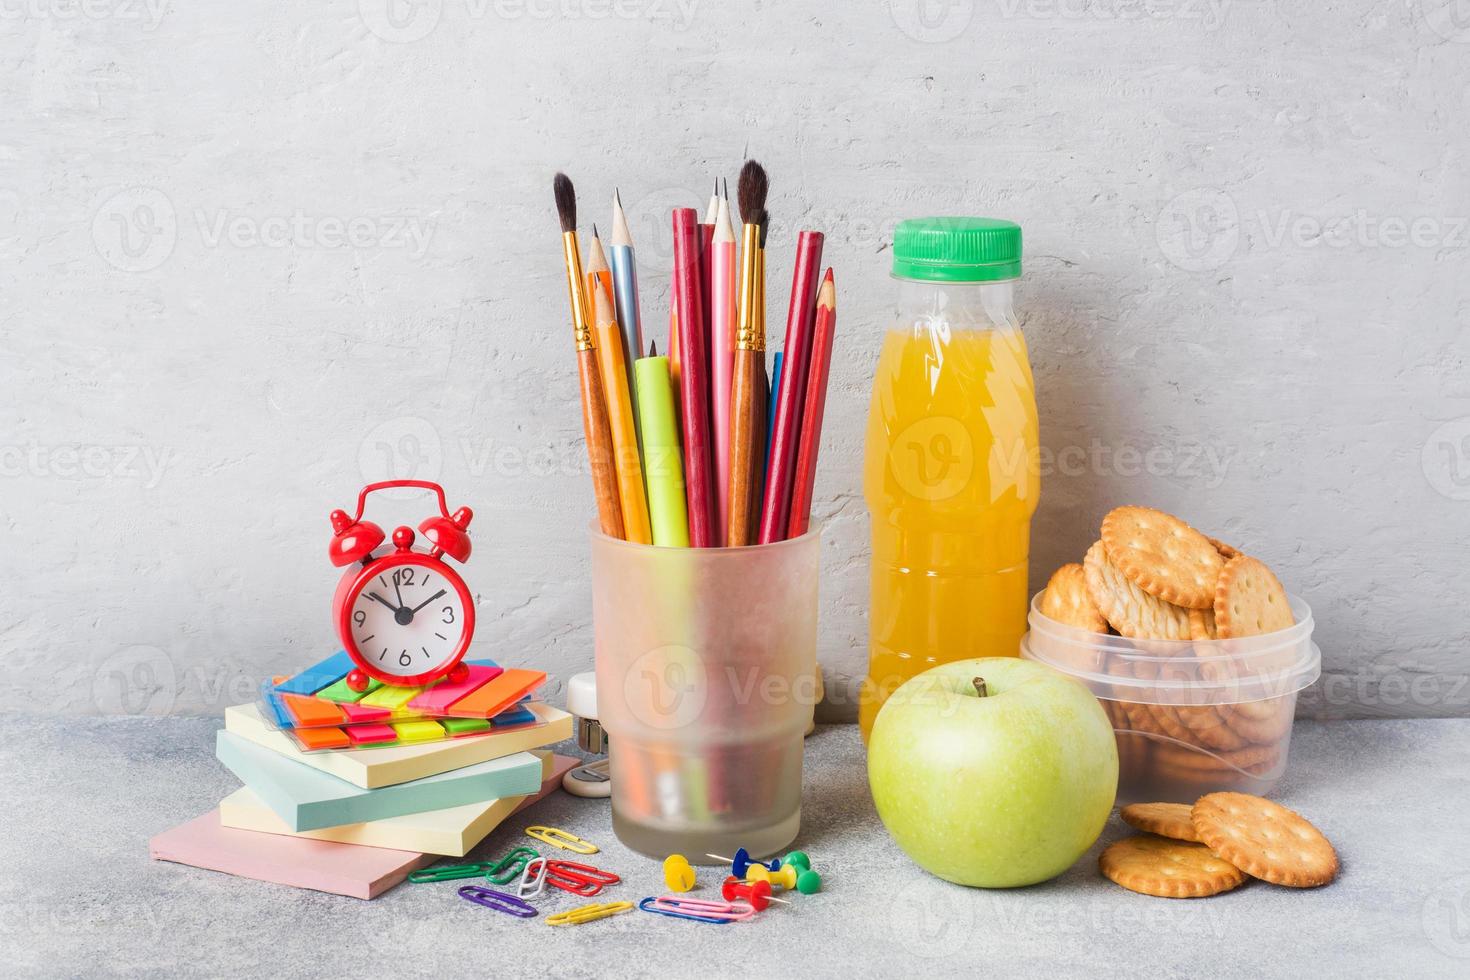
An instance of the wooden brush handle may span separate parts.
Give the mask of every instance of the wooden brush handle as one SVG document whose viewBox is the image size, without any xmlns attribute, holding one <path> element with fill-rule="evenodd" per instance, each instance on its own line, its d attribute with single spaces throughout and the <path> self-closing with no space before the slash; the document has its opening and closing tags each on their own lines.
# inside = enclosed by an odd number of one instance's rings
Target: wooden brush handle
<svg viewBox="0 0 1470 980">
<path fill-rule="evenodd" d="M 727 546 L 734 547 L 749 545 L 753 539 L 753 503 L 759 498 L 755 482 L 755 469 L 759 452 L 757 438 L 764 439 L 763 431 L 758 435 L 754 410 L 756 402 L 757 374 L 761 372 L 761 352 L 750 350 L 735 350 L 734 355 L 730 401 L 730 416 L 728 510 L 726 533 Z"/>
<path fill-rule="evenodd" d="M 625 536 L 621 513 L 613 453 L 610 422 L 606 403 L 599 378 L 595 349 L 577 351 L 585 436 L 601 531 L 606 535 L 621 539 Z"/>
</svg>

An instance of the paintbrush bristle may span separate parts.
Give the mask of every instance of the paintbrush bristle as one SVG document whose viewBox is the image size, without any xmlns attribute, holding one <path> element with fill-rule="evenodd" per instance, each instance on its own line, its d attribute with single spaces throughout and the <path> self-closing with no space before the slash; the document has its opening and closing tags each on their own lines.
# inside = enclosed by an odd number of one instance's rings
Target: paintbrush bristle
<svg viewBox="0 0 1470 980">
<path fill-rule="evenodd" d="M 563 173 L 558 172 L 555 176 L 553 181 L 555 201 L 562 233 L 575 232 L 576 228 L 576 197 L 574 188 L 570 179 Z"/>
<path fill-rule="evenodd" d="M 740 171 L 737 184 L 737 199 L 742 222 L 749 224 L 759 223 L 754 217 L 764 210 L 769 187 L 767 174 L 762 166 L 754 160 L 747 160 Z"/>
<path fill-rule="evenodd" d="M 759 229 L 759 239 L 758 243 L 760 248 L 765 249 L 770 226 L 770 216 L 768 211 L 762 210 L 757 213 L 757 219 L 756 223 Z"/>
</svg>

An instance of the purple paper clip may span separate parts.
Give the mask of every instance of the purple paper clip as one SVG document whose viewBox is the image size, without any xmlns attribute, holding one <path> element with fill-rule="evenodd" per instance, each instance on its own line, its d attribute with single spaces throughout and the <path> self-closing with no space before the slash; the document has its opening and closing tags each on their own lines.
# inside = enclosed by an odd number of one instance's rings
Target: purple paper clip
<svg viewBox="0 0 1470 980">
<path fill-rule="evenodd" d="M 466 900 L 504 913 L 523 918 L 535 917 L 538 913 L 535 907 L 517 897 L 498 891 L 475 885 L 468 885 L 460 888 L 457 893 Z"/>
</svg>

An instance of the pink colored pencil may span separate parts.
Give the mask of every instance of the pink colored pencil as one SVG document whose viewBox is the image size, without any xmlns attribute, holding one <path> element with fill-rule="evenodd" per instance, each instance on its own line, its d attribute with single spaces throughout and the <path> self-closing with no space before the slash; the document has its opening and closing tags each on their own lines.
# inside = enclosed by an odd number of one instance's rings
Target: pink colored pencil
<svg viewBox="0 0 1470 980">
<path fill-rule="evenodd" d="M 821 435 L 836 323 L 835 286 L 832 268 L 828 268 L 818 292 L 810 367 L 796 459 L 788 538 L 795 538 L 805 534 L 808 528 Z"/>
<path fill-rule="evenodd" d="M 792 489 L 794 484 L 794 465 L 809 372 L 818 278 L 824 237 L 820 231 L 801 231 L 798 237 L 783 354 L 783 364 L 773 424 L 758 541 L 762 545 L 783 540 L 790 525 Z"/>
<path fill-rule="evenodd" d="M 722 546 L 727 542 L 725 533 L 729 512 L 729 493 L 731 398 L 737 307 L 736 241 L 727 198 L 721 198 L 711 246 L 711 344 L 709 353 L 712 379 L 712 418 L 717 497 L 717 535 Z"/>
<path fill-rule="evenodd" d="M 700 234 L 696 211 L 691 208 L 678 208 L 673 211 L 674 274 L 674 303 L 677 315 L 681 362 L 680 367 L 681 410 L 684 441 L 686 492 L 691 547 L 714 547 L 718 541 L 714 533 L 715 500 L 711 456 L 706 340 L 707 334 L 702 312 L 699 252 Z"/>
</svg>

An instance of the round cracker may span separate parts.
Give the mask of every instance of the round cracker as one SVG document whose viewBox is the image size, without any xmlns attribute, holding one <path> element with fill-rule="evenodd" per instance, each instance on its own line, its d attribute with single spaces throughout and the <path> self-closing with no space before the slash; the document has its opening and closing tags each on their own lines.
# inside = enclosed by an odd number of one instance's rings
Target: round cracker
<svg viewBox="0 0 1470 980">
<path fill-rule="evenodd" d="M 1265 564 L 1247 555 L 1240 555 L 1227 562 L 1219 575 L 1213 602 L 1218 636 L 1223 639 L 1259 635 L 1287 628 L 1295 623 L 1284 588 Z"/>
<path fill-rule="evenodd" d="M 1340 867 L 1333 845 L 1315 826 L 1295 812 L 1270 800 L 1246 794 L 1225 792 L 1206 795 L 1195 803 L 1191 816 L 1196 832 L 1209 849 L 1253 877 L 1289 887 L 1316 887 L 1332 881 Z"/>
<path fill-rule="evenodd" d="M 1214 602 L 1217 589 L 1216 582 L 1226 562 L 1206 537 L 1176 517 L 1150 508 L 1127 506 L 1113 509 L 1102 521 L 1102 537 L 1109 560 L 1132 581 L 1149 594 L 1170 603 L 1187 608 L 1206 608 Z"/>
<path fill-rule="evenodd" d="M 1103 542 L 1097 541 L 1087 552 L 1083 564 L 1088 592 L 1107 622 L 1123 636 L 1138 639 L 1189 639 L 1187 611 L 1147 593 L 1108 561 Z"/>
<path fill-rule="evenodd" d="M 1082 565 L 1078 563 L 1069 563 L 1058 568 L 1049 581 L 1040 601 L 1041 614 L 1064 624 L 1097 633 L 1107 633 L 1108 623 L 1087 589 L 1085 573 Z"/>
<path fill-rule="evenodd" d="M 1117 841 L 1104 850 L 1099 859 L 1099 869 L 1104 876 L 1128 890 L 1159 897 L 1178 898 L 1206 897 L 1231 890 L 1244 882 L 1245 876 L 1240 870 L 1214 854 L 1204 845 L 1151 836 L 1138 835 Z"/>
<path fill-rule="evenodd" d="M 1182 803 L 1156 802 L 1130 804 L 1121 809 L 1120 816 L 1123 821 L 1137 829 L 1172 839 L 1189 842 L 1199 842 L 1191 821 L 1191 806 Z"/>
</svg>

